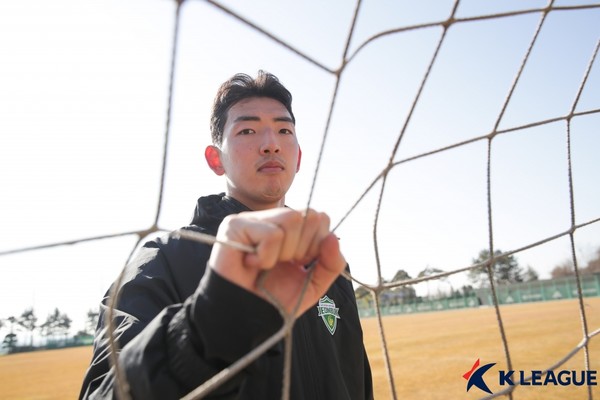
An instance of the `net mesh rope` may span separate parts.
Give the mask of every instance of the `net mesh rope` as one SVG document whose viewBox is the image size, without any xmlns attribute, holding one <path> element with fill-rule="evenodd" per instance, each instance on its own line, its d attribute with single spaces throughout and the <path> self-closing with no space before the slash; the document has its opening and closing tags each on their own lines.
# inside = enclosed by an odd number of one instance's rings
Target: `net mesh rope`
<svg viewBox="0 0 600 400">
<path fill-rule="evenodd" d="M 577 230 L 600 222 L 600 217 L 576 224 L 572 162 L 571 139 L 572 121 L 579 117 L 600 113 L 600 108 L 576 112 L 577 106 L 593 66 L 597 63 L 600 41 L 596 43 L 568 114 L 508 128 L 500 129 L 500 124 L 537 41 L 538 36 L 550 13 L 558 13 L 571 10 L 600 8 L 600 5 L 555 6 L 551 0 L 546 7 L 463 18 L 455 17 L 460 1 L 455 2 L 448 18 L 435 22 L 401 27 L 380 32 L 370 37 L 350 53 L 350 46 L 357 19 L 361 11 L 361 1 L 357 0 L 339 69 L 333 70 L 232 10 L 214 1 L 207 0 L 208 4 L 228 14 L 242 24 L 246 25 L 335 78 L 335 82 L 307 206 L 311 205 L 334 110 L 339 93 L 340 82 L 347 68 L 361 51 L 374 42 L 383 38 L 425 28 L 440 27 L 442 31 L 433 54 L 429 62 L 391 152 L 386 166 L 365 189 L 334 227 L 334 231 L 341 226 L 370 192 L 380 185 L 372 232 L 378 280 L 377 284 L 368 284 L 346 274 L 346 278 L 365 288 L 372 294 L 381 343 L 385 368 L 392 398 L 398 398 L 387 340 L 389 334 L 384 328 L 380 305 L 380 293 L 389 289 L 408 286 L 423 282 L 438 280 L 478 268 L 486 268 L 507 369 L 512 370 L 511 352 L 501 312 L 493 270 L 495 263 L 499 258 L 516 254 L 560 238 L 565 238 L 569 240 L 577 287 L 577 297 L 582 339 L 573 349 L 545 369 L 544 373 L 555 370 L 582 351 L 586 370 L 590 369 L 589 341 L 600 333 L 600 329 L 591 330 L 584 302 L 574 235 Z M 396 167 L 420 159 L 471 144 L 477 142 L 487 143 L 487 207 L 488 243 L 490 258 L 480 263 L 433 275 L 396 282 L 383 282 L 378 246 L 378 227 L 381 205 L 390 172 Z M 468 22 L 510 18 L 526 14 L 539 16 L 537 27 L 516 72 L 491 132 L 404 159 L 396 160 L 403 138 L 432 70 L 445 43 L 446 34 L 451 26 Z M 565 126 L 571 228 L 562 232 L 553 232 L 543 239 L 499 254 L 495 252 L 491 191 L 492 185 L 492 150 L 495 138 L 535 127 L 563 121 Z M 158 222 L 162 211 L 173 99 L 173 84 L 175 77 L 175 63 L 179 38 L 179 23 L 184 0 L 175 0 L 177 5 L 173 35 L 166 123 L 158 204 L 154 220 L 149 228 L 141 231 L 130 231 L 63 242 L 4 251 L 0 255 L 33 251 L 46 248 L 132 235 L 137 235 L 138 239 L 127 260 L 127 265 L 142 240 L 150 234 L 161 231 Z M 286 362 L 283 377 L 283 399 L 289 398 L 291 347 L 291 332 L 295 319 L 278 307 L 284 318 L 283 326 L 276 334 L 238 361 L 186 396 L 185 399 L 197 399 L 203 397 L 220 384 L 244 368 L 282 339 L 286 342 Z M 116 389 L 119 399 L 130 399 L 127 381 L 117 362 L 118 344 L 114 336 L 113 310 L 118 300 L 118 293 L 111 293 L 108 305 L 107 318 L 111 363 L 115 367 L 118 384 Z M 518 386 L 519 382 L 514 386 L 510 386 L 487 397 L 511 396 Z M 212 239 L 189 236 L 190 240 L 208 241 Z M 592 389 L 588 385 L 588 398 L 593 399 Z"/>
</svg>

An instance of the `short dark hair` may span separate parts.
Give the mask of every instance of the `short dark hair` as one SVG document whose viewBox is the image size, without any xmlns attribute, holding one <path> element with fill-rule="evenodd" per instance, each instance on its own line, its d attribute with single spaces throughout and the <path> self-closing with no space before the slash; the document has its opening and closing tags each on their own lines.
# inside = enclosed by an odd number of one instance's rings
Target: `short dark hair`
<svg viewBox="0 0 600 400">
<path fill-rule="evenodd" d="M 213 144 L 219 146 L 222 144 L 223 132 L 229 109 L 238 102 L 245 99 L 255 97 L 262 97 L 271 98 L 282 103 L 289 113 L 295 124 L 295 118 L 292 111 L 292 94 L 284 87 L 276 76 L 270 73 L 260 70 L 256 78 L 240 73 L 235 75 L 221 85 L 215 97 L 212 112 L 210 124 L 211 134 Z"/>
</svg>

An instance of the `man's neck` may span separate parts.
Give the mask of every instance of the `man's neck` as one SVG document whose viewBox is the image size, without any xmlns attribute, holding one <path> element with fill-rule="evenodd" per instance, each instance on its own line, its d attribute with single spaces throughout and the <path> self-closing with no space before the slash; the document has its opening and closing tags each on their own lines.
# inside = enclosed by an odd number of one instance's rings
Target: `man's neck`
<svg viewBox="0 0 600 400">
<path fill-rule="evenodd" d="M 285 207 L 285 198 L 281 198 L 281 199 L 272 203 L 268 202 L 254 202 L 249 200 L 245 201 L 227 192 L 227 197 L 234 199 L 248 208 L 253 211 L 259 211 L 276 208 Z"/>
</svg>

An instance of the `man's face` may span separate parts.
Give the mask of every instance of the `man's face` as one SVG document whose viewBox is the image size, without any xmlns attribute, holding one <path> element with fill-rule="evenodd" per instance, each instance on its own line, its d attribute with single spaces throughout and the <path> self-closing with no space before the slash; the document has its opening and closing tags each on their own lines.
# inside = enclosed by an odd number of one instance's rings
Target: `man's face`
<svg viewBox="0 0 600 400">
<path fill-rule="evenodd" d="M 223 132 L 223 140 L 220 149 L 210 145 L 206 151 L 206 160 L 215 173 L 226 176 L 227 184 L 227 193 L 253 210 L 267 209 L 284 205 L 284 198 L 299 168 L 301 154 L 295 131 L 295 127 L 288 111 L 281 103 L 271 98 L 255 97 L 239 101 L 229 109 Z"/>
</svg>

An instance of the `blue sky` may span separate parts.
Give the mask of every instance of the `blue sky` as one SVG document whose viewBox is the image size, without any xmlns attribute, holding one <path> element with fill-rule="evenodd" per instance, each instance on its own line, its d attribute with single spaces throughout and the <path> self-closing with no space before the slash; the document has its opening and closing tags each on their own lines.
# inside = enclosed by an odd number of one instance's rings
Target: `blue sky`
<svg viewBox="0 0 600 400">
<path fill-rule="evenodd" d="M 490 133 L 497 124 L 500 131 L 569 114 L 600 34 L 600 8 L 550 12 L 504 115 L 498 117 L 541 17 L 540 13 L 455 24 L 450 28 L 408 124 L 407 117 L 443 30 L 438 25 L 382 37 L 357 50 L 369 36 L 389 29 L 446 20 L 454 2 L 363 2 L 347 54 L 354 55 L 343 71 L 318 175 L 314 173 L 336 82 L 336 77 L 203 1 L 187 1 L 182 9 L 165 189 L 159 227 L 172 230 L 188 223 L 198 196 L 222 191 L 225 184 L 206 167 L 202 152 L 210 140 L 208 128 L 210 104 L 219 84 L 236 72 L 256 73 L 259 68 L 275 73 L 293 93 L 298 135 L 303 149 L 303 165 L 287 201 L 294 208 L 306 207 L 312 182 L 316 179 L 312 207 L 328 212 L 336 225 L 392 158 L 397 161 Z M 0 251 L 149 228 L 156 214 L 165 127 L 174 2 L 169 0 L 89 1 L 59 0 L 1 3 L 0 8 L 0 131 Z M 393 167 L 387 179 L 377 231 L 382 277 L 390 279 L 399 268 L 415 276 L 427 266 L 447 270 L 466 267 L 488 243 L 487 196 L 487 141 L 483 140 Z M 565 120 L 552 123 L 499 135 L 492 142 L 492 205 L 494 248 L 514 250 L 570 229 Z M 56 306 L 74 319 L 74 331 L 82 328 L 86 311 L 95 306 L 124 263 L 137 238 L 130 236 L 1 256 L 0 317 L 19 314 L 32 305 L 41 320 Z M 327 68 L 339 69 L 355 6 L 348 1 L 221 2 Z M 575 220 L 578 224 L 600 217 L 599 113 L 574 118 L 571 125 Z M 377 281 L 372 225 L 381 185 L 379 181 L 336 230 L 355 277 L 370 284 Z M 515 255 L 522 266 L 531 266 L 547 279 L 552 268 L 570 258 L 570 244 L 565 237 Z M 546 1 L 462 1 L 457 11 L 457 18 L 543 7 Z M 575 110 L 580 112 L 600 109 L 600 67 L 596 60 Z M 584 264 L 600 246 L 598 222 L 575 232 L 577 256 Z M 404 130 L 398 153 L 392 154 L 393 145 Z M 464 274 L 453 278 L 456 287 L 465 282 Z M 559 4 L 600 4 L 580 1 Z"/>
</svg>

